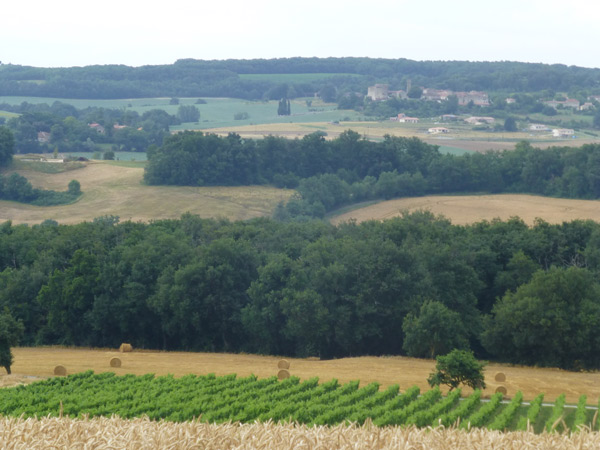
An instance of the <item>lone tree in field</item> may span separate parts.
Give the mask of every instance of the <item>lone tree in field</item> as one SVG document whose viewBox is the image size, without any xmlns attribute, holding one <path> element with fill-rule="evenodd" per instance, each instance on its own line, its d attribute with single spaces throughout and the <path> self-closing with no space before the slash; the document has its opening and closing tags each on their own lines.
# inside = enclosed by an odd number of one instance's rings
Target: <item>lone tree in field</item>
<svg viewBox="0 0 600 450">
<path fill-rule="evenodd" d="M 427 380 L 430 386 L 438 386 L 441 384 L 449 385 L 451 391 L 462 383 L 474 389 L 485 389 L 486 385 L 484 381 L 483 369 L 487 363 L 477 361 L 471 351 L 461 350 L 455 349 L 446 355 L 436 357 L 436 372 L 430 374 Z"/>
<path fill-rule="evenodd" d="M 6 308 L 0 316 L 0 366 L 4 367 L 9 375 L 11 372 L 11 366 L 13 362 L 13 356 L 10 347 L 17 345 L 22 337 L 24 331 L 24 327 L 21 321 L 16 321 Z"/>
<path fill-rule="evenodd" d="M 278 115 L 282 116 L 283 115 L 291 115 L 291 107 L 289 99 L 283 98 L 279 101 L 278 108 L 278 112 L 277 110 Z"/>
</svg>

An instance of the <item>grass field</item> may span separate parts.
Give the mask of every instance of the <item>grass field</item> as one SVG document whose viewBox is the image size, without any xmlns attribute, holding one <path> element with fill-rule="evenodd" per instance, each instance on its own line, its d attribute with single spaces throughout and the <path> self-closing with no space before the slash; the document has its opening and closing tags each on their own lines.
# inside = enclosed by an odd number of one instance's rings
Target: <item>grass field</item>
<svg viewBox="0 0 600 450">
<path fill-rule="evenodd" d="M 0 110 L 0 118 L 3 118 L 7 120 L 11 118 L 19 116 L 18 115 L 18 114 L 7 111 L 4 111 Z"/>
<path fill-rule="evenodd" d="M 305 99 L 292 100 L 291 104 L 292 116 L 277 116 L 278 101 L 249 101 L 240 99 L 224 98 L 204 98 L 205 104 L 196 104 L 197 98 L 179 98 L 179 105 L 170 105 L 170 98 L 119 99 L 105 100 L 67 99 L 32 97 L 0 97 L 0 103 L 6 103 L 16 105 L 26 102 L 34 104 L 43 103 L 51 104 L 55 101 L 70 104 L 78 108 L 97 107 L 131 110 L 141 114 L 152 109 L 161 109 L 172 115 L 176 115 L 180 105 L 193 105 L 197 107 L 201 115 L 199 123 L 186 123 L 172 127 L 172 131 L 191 129 L 203 130 L 209 128 L 236 127 L 242 125 L 269 123 L 328 122 L 342 119 L 347 117 L 356 120 L 362 115 L 354 111 L 336 110 L 337 104 L 324 103 L 318 99 L 308 99 L 313 103 L 308 107 Z M 234 113 L 248 112 L 249 118 L 244 120 L 234 120 Z"/>
<path fill-rule="evenodd" d="M 136 351 L 129 353 L 120 353 L 116 350 L 102 350 L 41 347 L 37 348 L 13 348 L 15 361 L 12 367 L 13 375 L 0 375 L 0 385 L 10 385 L 16 383 L 33 381 L 39 377 L 52 377 L 54 367 L 60 364 L 65 366 L 69 374 L 92 370 L 97 373 L 114 371 L 118 376 L 130 373 L 140 375 L 148 373 L 159 375 L 172 374 L 177 377 L 187 374 L 208 374 L 223 375 L 235 373 L 239 376 L 256 375 L 259 379 L 277 375 L 279 357 L 241 354 Z M 416 384 L 422 391 L 429 390 L 426 379 L 435 366 L 434 360 L 428 360 L 394 356 L 390 357 L 361 357 L 322 361 L 309 359 L 286 358 L 290 363 L 290 373 L 302 379 L 317 377 L 323 382 L 336 378 L 341 384 L 353 380 L 360 380 L 362 386 L 375 381 L 381 383 L 383 388 L 398 383 L 402 391 Z M 491 396 L 499 385 L 506 386 L 509 398 L 521 389 L 525 400 L 531 400 L 540 393 L 546 393 L 545 401 L 552 401 L 562 393 L 566 394 L 567 403 L 576 403 L 581 394 L 586 394 L 591 404 L 596 404 L 600 394 L 600 372 L 571 372 L 548 368 L 535 368 L 490 364 L 485 369 L 487 387 L 483 396 Z M 115 368 L 109 366 L 110 359 L 115 356 L 121 359 L 123 367 Z M 500 383 L 493 381 L 497 372 L 506 374 L 506 382 Z M 463 395 L 471 393 L 470 389 L 464 388 Z"/>
<path fill-rule="evenodd" d="M 183 213 L 188 212 L 204 217 L 223 218 L 234 220 L 240 220 L 269 215 L 278 203 L 289 198 L 293 191 L 261 186 L 231 187 L 202 187 L 146 186 L 142 184 L 143 170 L 142 163 L 122 161 L 113 162 L 93 162 L 81 164 L 83 168 L 57 173 L 46 173 L 25 168 L 17 169 L 18 173 L 24 176 L 36 187 L 61 191 L 65 191 L 70 180 L 76 179 L 80 182 L 83 195 L 75 204 L 48 207 L 40 207 L 8 201 L 0 201 L 0 223 L 11 219 L 14 224 L 24 223 L 35 224 L 50 218 L 66 225 L 87 221 L 103 215 L 117 215 L 123 220 L 144 221 L 179 218 Z"/>
<path fill-rule="evenodd" d="M 499 194 L 497 195 L 431 196 L 395 199 L 365 206 L 358 209 L 341 211 L 341 214 L 331 217 L 330 222 L 337 224 L 351 220 L 355 220 L 359 223 L 366 220 L 383 220 L 401 215 L 403 211 L 427 210 L 437 215 L 442 215 L 451 220 L 453 224 L 468 224 L 484 220 L 490 220 L 497 218 L 504 220 L 517 216 L 529 224 L 533 224 L 536 218 L 540 218 L 550 223 L 558 223 L 580 219 L 588 219 L 600 221 L 600 201 L 551 198 L 531 195 L 511 194 Z"/>
</svg>

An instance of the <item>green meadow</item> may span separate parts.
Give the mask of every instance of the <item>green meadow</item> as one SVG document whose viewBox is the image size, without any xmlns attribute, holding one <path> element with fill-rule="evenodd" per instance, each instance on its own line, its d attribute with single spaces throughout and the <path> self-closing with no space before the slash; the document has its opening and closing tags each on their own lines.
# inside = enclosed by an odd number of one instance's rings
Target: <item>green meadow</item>
<svg viewBox="0 0 600 450">
<path fill-rule="evenodd" d="M 324 103 L 318 99 L 296 99 L 291 101 L 291 116 L 277 116 L 278 101 L 252 101 L 228 98 L 202 98 L 206 103 L 196 104 L 197 98 L 180 98 L 178 105 L 170 105 L 170 98 L 113 99 L 109 100 L 92 100 L 31 97 L 0 97 L 0 103 L 15 105 L 25 102 L 34 104 L 43 103 L 51 104 L 56 101 L 70 104 L 80 109 L 91 107 L 97 107 L 130 110 L 135 111 L 140 114 L 153 109 L 161 109 L 172 115 L 176 115 L 179 105 L 194 105 L 199 109 L 201 115 L 199 123 L 186 123 L 172 127 L 172 131 L 191 129 L 202 129 L 272 123 L 288 123 L 329 122 L 345 120 L 359 120 L 361 115 L 355 111 L 341 110 L 336 110 L 336 104 L 330 103 Z M 238 113 L 247 113 L 248 118 L 243 120 L 235 120 L 234 116 Z"/>
</svg>

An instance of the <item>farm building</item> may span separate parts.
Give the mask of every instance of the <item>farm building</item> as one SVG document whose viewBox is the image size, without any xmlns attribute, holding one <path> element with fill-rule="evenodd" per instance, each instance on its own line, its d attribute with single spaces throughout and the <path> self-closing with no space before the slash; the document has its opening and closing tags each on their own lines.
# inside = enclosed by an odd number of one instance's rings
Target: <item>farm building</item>
<svg viewBox="0 0 600 450">
<path fill-rule="evenodd" d="M 553 137 L 573 137 L 574 135 L 574 130 L 572 129 L 553 129 L 552 131 Z"/>
<path fill-rule="evenodd" d="M 490 124 L 494 123 L 495 119 L 491 117 L 483 117 L 473 116 L 464 120 L 465 122 L 473 125 Z"/>
<path fill-rule="evenodd" d="M 451 131 L 447 128 L 443 127 L 433 127 L 428 129 L 428 133 L 433 134 L 445 134 L 450 132 Z"/>
<path fill-rule="evenodd" d="M 529 127 L 529 131 L 548 131 L 550 130 L 549 127 L 543 124 L 531 124 Z"/>
<path fill-rule="evenodd" d="M 411 117 L 405 116 L 403 117 L 398 119 L 398 122 L 403 123 L 418 123 L 419 121 L 419 119 L 415 117 Z"/>
</svg>

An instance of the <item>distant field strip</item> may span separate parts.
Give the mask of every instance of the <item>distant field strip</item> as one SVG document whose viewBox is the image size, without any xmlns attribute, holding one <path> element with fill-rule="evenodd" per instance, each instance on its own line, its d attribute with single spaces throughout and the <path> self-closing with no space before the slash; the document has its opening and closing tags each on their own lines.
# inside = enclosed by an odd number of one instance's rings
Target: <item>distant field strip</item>
<svg viewBox="0 0 600 450">
<path fill-rule="evenodd" d="M 397 384 L 382 390 L 376 381 L 362 386 L 357 380 L 340 385 L 336 379 L 320 383 L 317 377 L 301 381 L 296 376 L 279 381 L 277 377 L 259 378 L 255 376 L 239 377 L 233 374 L 218 377 L 213 374 L 175 378 L 171 375 L 156 377 L 152 374 L 118 376 L 109 372 L 98 374 L 88 371 L 63 378 L 57 377 L 24 386 L 0 390 L 0 415 L 16 417 L 44 417 L 48 416 L 91 417 L 116 415 L 122 418 L 147 417 L 151 419 L 183 422 L 196 419 L 210 423 L 290 422 L 311 425 L 362 424 L 369 419 L 376 426 L 409 425 L 424 427 L 439 425 L 449 426 L 459 423 L 462 428 L 481 427 L 499 430 L 516 430 L 522 422 L 519 417 L 528 417 L 530 405 L 522 404 L 523 396 L 519 391 L 509 403 L 502 403 L 502 394 L 495 394 L 489 402 L 481 402 L 481 391 L 475 391 L 461 401 L 460 390 L 451 391 L 445 398 L 437 387 L 423 392 L 415 386 L 400 392 Z M 577 431 L 576 425 L 597 429 L 597 411 L 585 407 L 586 396 L 582 396 L 578 408 L 567 411 L 564 407 L 564 395 L 553 406 L 538 408 L 528 425 L 536 432 L 551 431 L 556 428 L 555 422 L 560 418 L 563 431 Z"/>
<path fill-rule="evenodd" d="M 497 195 L 433 196 L 403 198 L 385 201 L 362 208 L 350 211 L 334 217 L 330 221 L 337 224 L 351 220 L 355 220 L 360 223 L 367 220 L 383 220 L 402 215 L 403 211 L 427 210 L 437 215 L 442 215 L 451 220 L 453 224 L 463 225 L 498 218 L 505 220 L 517 216 L 532 225 L 537 217 L 554 224 L 578 219 L 600 221 L 600 201 L 553 198 L 539 196 L 515 194 L 499 194 Z"/>
<path fill-rule="evenodd" d="M 74 449 L 147 449 L 152 448 L 185 449 L 269 449 L 273 450 L 294 449 L 336 449 L 340 450 L 371 449 L 381 450 L 402 449 L 419 449 L 436 450 L 461 449 L 486 450 L 494 448 L 519 449 L 558 449 L 567 450 L 600 448 L 600 433 L 585 430 L 574 435 L 553 433 L 535 434 L 528 432 L 510 432 L 490 431 L 477 428 L 467 431 L 461 429 L 401 427 L 346 426 L 340 425 L 335 427 L 295 425 L 280 425 L 268 423 L 241 424 L 237 423 L 216 425 L 199 422 L 173 423 L 146 419 L 126 420 L 114 418 L 79 419 L 59 418 L 26 419 L 12 418 L 0 419 L 0 447 L 9 450 L 25 449 L 32 450 L 45 450 L 49 448 Z"/>
</svg>

